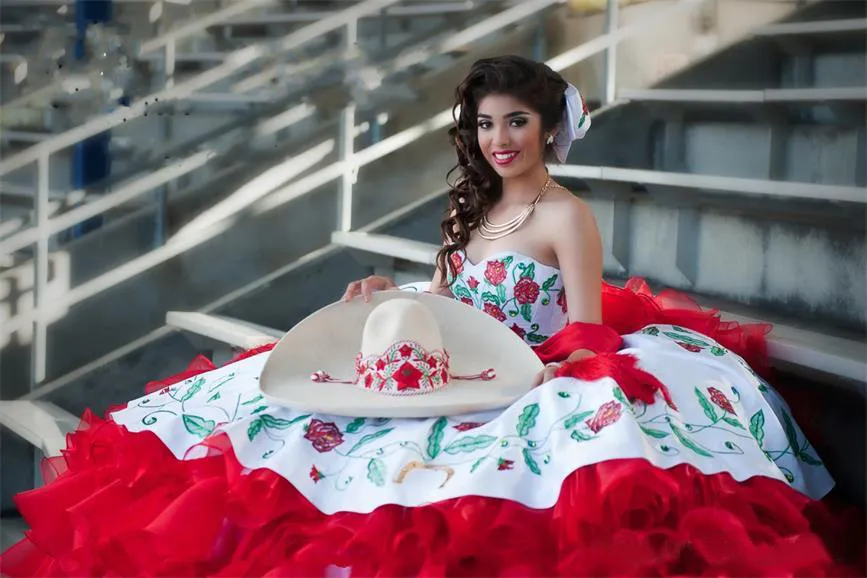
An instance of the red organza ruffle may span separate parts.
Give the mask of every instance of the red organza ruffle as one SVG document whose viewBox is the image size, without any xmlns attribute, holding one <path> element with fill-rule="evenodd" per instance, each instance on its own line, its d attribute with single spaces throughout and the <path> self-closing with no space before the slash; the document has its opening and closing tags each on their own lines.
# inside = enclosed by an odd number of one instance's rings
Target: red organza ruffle
<svg viewBox="0 0 867 578">
<path fill-rule="evenodd" d="M 287 481 L 269 470 L 243 471 L 224 435 L 208 440 L 210 457 L 188 461 L 176 460 L 154 433 L 134 433 L 87 413 L 63 456 L 44 461 L 45 486 L 17 496 L 18 509 L 32 528 L 25 539 L 0 556 L 0 573 L 9 576 L 323 576 L 326 566 L 351 567 L 353 576 L 655 576 L 667 575 L 818 576 L 866 576 L 862 512 L 838 512 L 825 503 L 813 501 L 779 481 L 758 477 L 739 483 L 726 474 L 707 476 L 686 465 L 662 471 L 643 460 L 617 460 L 580 468 L 565 481 L 556 506 L 536 511 L 506 500 L 467 497 L 417 508 L 385 506 L 370 514 L 339 513 L 328 517 L 317 510 Z M 604 286 L 604 323 L 625 334 L 651 323 L 669 323 L 700 331 L 763 368 L 767 327 L 722 323 L 714 312 L 705 312 L 686 297 L 670 291 L 654 297 L 643 282 L 632 280 L 625 289 Z M 198 359 L 184 374 L 148 385 L 154 390 L 214 367 Z M 572 371 L 598 372 L 600 360 L 594 366 L 573 366 Z M 267 346 L 242 355 L 246 357 L 273 347 Z M 635 373 L 636 383 L 649 381 Z"/>
<path fill-rule="evenodd" d="M 692 298 L 678 291 L 667 289 L 655 296 L 643 278 L 631 278 L 623 288 L 604 283 L 602 293 L 602 303 L 603 323 L 622 335 L 636 332 L 650 324 L 670 324 L 693 330 L 715 340 L 724 347 L 741 356 L 759 375 L 767 375 L 768 363 L 766 337 L 773 327 L 767 323 L 742 324 L 732 321 L 722 321 L 718 310 L 703 310 Z"/>
<path fill-rule="evenodd" d="M 617 460 L 579 469 L 565 481 L 559 501 L 551 509 L 533 510 L 506 500 L 466 497 L 417 508 L 385 506 L 370 514 L 341 513 L 327 516 L 319 512 L 287 481 L 267 469 L 244 473 L 224 435 L 209 441 L 210 457 L 178 462 L 152 432 L 134 433 L 86 413 L 80 430 L 72 435 L 63 461 L 66 471 L 51 484 L 18 496 L 19 510 L 32 527 L 27 538 L 0 556 L 0 571 L 9 577 L 45 575 L 88 576 L 323 576 L 326 566 L 351 567 L 353 576 L 658 576 L 666 575 L 819 576 L 863 576 L 863 532 L 854 519 L 842 517 L 775 480 L 757 477 L 739 484 L 726 474 L 707 476 L 686 465 L 663 471 L 642 460 Z"/>
</svg>

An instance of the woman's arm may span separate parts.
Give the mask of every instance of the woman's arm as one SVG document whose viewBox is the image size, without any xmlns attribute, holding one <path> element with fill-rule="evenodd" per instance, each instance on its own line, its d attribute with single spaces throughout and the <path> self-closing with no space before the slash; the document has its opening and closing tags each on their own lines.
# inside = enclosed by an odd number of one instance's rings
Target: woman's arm
<svg viewBox="0 0 867 578">
<path fill-rule="evenodd" d="M 444 272 L 437 265 L 429 288 L 429 292 L 452 298 L 455 298 L 449 287 L 445 282 Z M 453 209 L 449 215 L 453 217 L 456 213 Z"/>
<path fill-rule="evenodd" d="M 569 323 L 579 322 L 597 324 L 602 322 L 601 298 L 602 282 L 602 244 L 595 217 L 587 204 L 575 196 L 564 202 L 551 217 L 559 222 L 553 223 L 550 230 L 556 231 L 552 243 L 561 272 L 568 308 Z"/>
<path fill-rule="evenodd" d="M 442 272 L 439 267 L 436 267 L 432 280 L 430 284 L 429 291 L 436 294 L 452 298 L 454 297 L 449 287 L 444 284 L 444 278 Z"/>
</svg>

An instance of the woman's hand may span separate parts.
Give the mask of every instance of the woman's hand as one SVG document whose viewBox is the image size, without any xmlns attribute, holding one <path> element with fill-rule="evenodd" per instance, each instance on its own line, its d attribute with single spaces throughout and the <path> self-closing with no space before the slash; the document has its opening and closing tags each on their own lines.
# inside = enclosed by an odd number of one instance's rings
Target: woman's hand
<svg viewBox="0 0 867 578">
<path fill-rule="evenodd" d="M 573 363 L 596 355 L 593 351 L 583 349 L 574 351 L 563 363 L 548 363 L 542 371 L 538 373 L 534 380 L 532 387 L 537 387 L 542 384 L 555 378 L 557 370 L 561 368 L 564 363 Z"/>
<path fill-rule="evenodd" d="M 347 302 L 359 295 L 361 295 L 367 303 L 374 292 L 399 288 L 394 281 L 384 276 L 373 275 L 364 279 L 354 281 L 349 283 L 343 296 L 342 300 Z"/>
<path fill-rule="evenodd" d="M 554 379 L 556 371 L 562 366 L 562 363 L 548 363 L 541 372 L 538 373 L 534 379 L 532 387 L 534 388 L 550 380 Z"/>
</svg>

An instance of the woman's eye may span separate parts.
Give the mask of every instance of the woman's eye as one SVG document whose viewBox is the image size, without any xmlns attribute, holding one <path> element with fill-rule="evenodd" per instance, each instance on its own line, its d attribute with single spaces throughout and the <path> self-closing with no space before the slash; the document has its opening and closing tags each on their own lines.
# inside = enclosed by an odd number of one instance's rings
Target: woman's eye
<svg viewBox="0 0 867 578">
<path fill-rule="evenodd" d="M 526 119 L 521 118 L 517 118 L 512 120 L 511 124 L 515 127 L 521 127 L 527 124 L 527 123 Z"/>
<path fill-rule="evenodd" d="M 491 123 L 488 121 L 481 121 L 478 123 L 478 127 L 482 129 L 487 129 L 491 128 Z"/>
</svg>

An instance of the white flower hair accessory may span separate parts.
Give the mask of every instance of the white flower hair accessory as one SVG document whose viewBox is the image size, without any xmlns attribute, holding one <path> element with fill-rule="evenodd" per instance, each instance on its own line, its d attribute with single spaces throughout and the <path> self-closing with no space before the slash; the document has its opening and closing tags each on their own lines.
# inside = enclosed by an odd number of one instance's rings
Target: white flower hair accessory
<svg viewBox="0 0 867 578">
<path fill-rule="evenodd" d="M 564 94 L 566 102 L 562 119 L 557 126 L 557 131 L 554 137 L 553 148 L 560 163 L 565 162 L 572 143 L 576 140 L 581 139 L 585 136 L 591 125 L 591 117 L 585 102 L 576 87 L 569 82 Z"/>
</svg>

